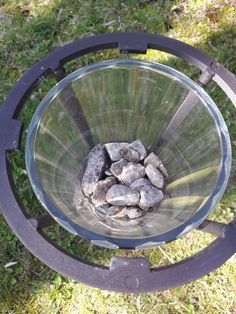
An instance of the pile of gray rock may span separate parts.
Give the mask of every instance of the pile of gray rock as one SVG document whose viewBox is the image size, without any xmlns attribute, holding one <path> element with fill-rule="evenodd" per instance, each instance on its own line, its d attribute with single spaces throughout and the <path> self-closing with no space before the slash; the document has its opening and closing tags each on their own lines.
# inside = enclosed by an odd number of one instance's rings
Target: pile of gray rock
<svg viewBox="0 0 236 314">
<path fill-rule="evenodd" d="M 168 175 L 166 170 L 163 164 L 156 154 L 152 152 L 148 154 L 146 148 L 139 139 L 131 143 L 125 142 L 120 142 L 108 143 L 103 145 L 99 144 L 92 149 L 88 156 L 85 170 L 82 176 L 81 189 L 76 189 L 74 200 L 76 209 L 79 211 L 82 207 L 88 207 L 100 219 L 108 221 L 115 220 L 124 223 L 131 220 L 135 220 L 143 215 L 162 200 L 164 196 L 162 190 L 165 179 Z"/>
</svg>

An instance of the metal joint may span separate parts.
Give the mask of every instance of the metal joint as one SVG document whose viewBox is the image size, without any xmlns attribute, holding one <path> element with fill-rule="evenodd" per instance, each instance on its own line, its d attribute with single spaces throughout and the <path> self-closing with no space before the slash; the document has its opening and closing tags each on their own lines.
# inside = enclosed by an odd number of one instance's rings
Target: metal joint
<svg viewBox="0 0 236 314">
<path fill-rule="evenodd" d="M 21 121 L 17 120 L 13 120 L 7 121 L 4 119 L 4 115 L 3 115 L 0 110 L 0 132 L 1 136 L 0 147 L 0 151 L 2 151 L 17 150 L 19 147 L 22 127 L 23 125 Z"/>
<path fill-rule="evenodd" d="M 201 85 L 203 87 L 207 86 L 213 78 L 215 74 L 215 73 L 212 69 L 211 67 L 207 67 L 204 71 L 203 70 L 198 80 L 200 86 Z"/>
<path fill-rule="evenodd" d="M 65 70 L 63 67 L 64 66 L 61 66 L 55 70 L 52 70 L 53 74 L 58 82 L 65 78 L 66 75 Z"/>
</svg>

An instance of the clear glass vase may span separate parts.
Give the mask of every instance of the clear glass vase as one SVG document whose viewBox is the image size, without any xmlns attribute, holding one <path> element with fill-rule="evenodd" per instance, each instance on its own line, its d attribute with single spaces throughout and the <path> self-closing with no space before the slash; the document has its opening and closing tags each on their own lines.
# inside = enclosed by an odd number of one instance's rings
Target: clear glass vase
<svg viewBox="0 0 236 314">
<path fill-rule="evenodd" d="M 222 116 L 213 101 L 201 87 L 178 71 L 163 65 L 131 59 L 132 60 L 114 60 L 98 63 L 84 67 L 69 75 L 55 86 L 40 103 L 33 117 L 28 131 L 26 151 L 26 162 L 29 175 L 34 191 L 43 205 L 63 227 L 72 232 L 89 239 L 97 244 L 110 247 L 145 247 L 173 240 L 199 225 L 214 207 L 221 197 L 227 184 L 231 165 L 231 150 L 228 132 Z M 164 191 L 165 198 L 152 211 L 144 215 L 140 224 L 127 226 L 118 224 L 107 225 L 102 222 L 87 208 L 76 211 L 73 200 L 75 190 L 81 183 L 81 173 L 87 156 L 94 145 L 118 141 L 130 142 L 140 138 L 150 152 L 155 152 L 161 159 L 169 174 Z"/>
</svg>

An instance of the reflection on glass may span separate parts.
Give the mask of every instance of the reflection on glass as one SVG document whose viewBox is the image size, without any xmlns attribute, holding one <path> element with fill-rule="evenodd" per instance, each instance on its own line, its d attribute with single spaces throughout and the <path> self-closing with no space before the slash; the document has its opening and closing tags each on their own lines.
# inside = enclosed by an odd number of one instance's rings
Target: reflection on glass
<svg viewBox="0 0 236 314">
<path fill-rule="evenodd" d="M 100 234 L 124 238 L 139 238 L 152 236 L 164 233 L 175 228 L 200 211 L 213 192 L 222 167 L 226 167 L 228 173 L 230 166 L 230 157 L 226 160 L 227 164 L 222 165 L 222 140 L 219 134 L 220 128 L 227 140 L 227 149 L 224 153 L 230 156 L 230 147 L 226 127 L 219 113 L 211 99 L 197 85 L 181 74 L 165 66 L 136 60 L 121 60 L 117 61 L 109 61 L 86 67 L 71 74 L 56 86 L 43 100 L 34 116 L 29 130 L 26 154 L 26 159 L 31 181 L 36 192 L 41 201 L 54 216 L 59 217 L 61 211 L 74 222 L 87 229 Z M 126 227 L 114 223 L 112 227 L 108 227 L 97 220 L 87 208 L 77 213 L 73 205 L 74 188 L 80 183 L 80 173 L 83 168 L 83 162 L 94 144 L 118 141 L 131 141 L 140 139 L 150 151 L 156 152 L 160 157 L 168 171 L 169 175 L 165 191 L 165 198 L 152 212 L 144 215 L 142 225 Z M 196 104 L 176 129 L 167 141 L 161 141 L 162 135 L 168 126 L 171 120 L 191 90 L 194 94 Z M 222 186 L 222 190 L 214 200 L 216 203 L 225 187 L 227 177 Z"/>
</svg>

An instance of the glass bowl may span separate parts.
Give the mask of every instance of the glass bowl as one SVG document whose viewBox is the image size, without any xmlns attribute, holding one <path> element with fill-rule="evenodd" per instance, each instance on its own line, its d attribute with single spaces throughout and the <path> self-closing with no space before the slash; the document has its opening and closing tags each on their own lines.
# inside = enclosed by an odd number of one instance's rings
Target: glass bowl
<svg viewBox="0 0 236 314">
<path fill-rule="evenodd" d="M 71 232 L 88 239 L 98 245 L 113 248 L 146 248 L 155 246 L 174 240 L 199 225 L 215 206 L 223 194 L 229 177 L 231 162 L 231 150 L 230 141 L 226 125 L 215 103 L 200 86 L 181 73 L 165 65 L 138 60 L 114 60 L 101 62 L 81 68 L 69 75 L 52 88 L 39 105 L 32 119 L 28 130 L 26 148 L 26 166 L 33 189 L 39 200 L 59 224 Z M 140 138 L 149 151 L 155 152 L 161 159 L 169 174 L 164 191 L 165 197 L 152 211 L 143 216 L 141 224 L 126 226 L 114 223 L 110 226 L 103 223 L 86 207 L 77 212 L 73 201 L 75 190 L 80 184 L 85 161 L 93 145 L 119 141 L 130 142 Z M 185 100 L 190 99 L 184 115 L 173 123 L 173 117 L 180 111 Z"/>
</svg>

